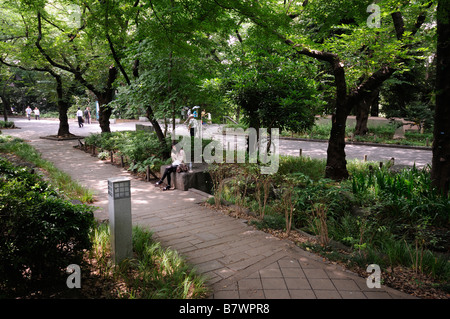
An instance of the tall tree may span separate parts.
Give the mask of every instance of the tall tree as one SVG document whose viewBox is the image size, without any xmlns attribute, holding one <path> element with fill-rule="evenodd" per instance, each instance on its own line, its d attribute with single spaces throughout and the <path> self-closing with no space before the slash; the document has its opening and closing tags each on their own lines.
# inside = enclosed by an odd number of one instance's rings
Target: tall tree
<svg viewBox="0 0 450 319">
<path fill-rule="evenodd" d="M 222 28 L 226 19 L 219 7 L 212 2 L 195 2 L 152 0 L 137 8 L 139 15 L 135 23 L 136 29 L 133 39 L 127 47 L 124 55 L 120 60 L 127 61 L 133 61 L 133 66 L 129 84 L 119 88 L 118 103 L 134 108 L 144 109 L 148 118 L 152 124 L 161 143 L 165 143 L 165 135 L 157 121 L 157 118 L 174 118 L 183 105 L 200 105 L 202 101 L 199 97 L 199 88 L 203 80 L 211 76 L 215 67 L 218 63 L 214 59 L 212 43 L 213 34 Z"/>
<path fill-rule="evenodd" d="M 27 15 L 20 3 L 3 3 L 3 8 L 5 16 L 2 22 L 1 47 L 3 52 L 0 58 L 0 63 L 10 68 L 18 70 L 33 71 L 49 74 L 53 77 L 56 83 L 55 90 L 60 123 L 57 136 L 68 136 L 72 135 L 69 130 L 67 111 L 69 107 L 67 90 L 64 89 L 63 80 L 65 76 L 63 70 L 59 73 L 46 61 L 42 58 L 34 45 L 30 45 L 33 41 L 31 31 L 30 33 L 31 23 Z"/>
<path fill-rule="evenodd" d="M 222 71 L 224 95 L 239 106 L 249 127 L 255 128 L 258 133 L 258 128 L 277 128 L 281 130 L 300 131 L 313 127 L 315 116 L 324 102 L 320 101 L 322 96 L 318 89 L 319 83 L 317 79 L 317 66 L 300 59 L 293 60 L 290 56 L 291 52 L 286 52 L 286 47 L 278 41 L 270 41 L 265 30 L 253 27 L 236 32 L 237 38 L 226 56 L 227 61 L 226 68 Z"/>
<path fill-rule="evenodd" d="M 381 28 L 376 30 L 369 29 L 366 23 L 367 19 L 366 9 L 369 2 L 351 0 L 347 1 L 312 2 L 306 1 L 301 4 L 289 2 L 289 8 L 282 8 L 274 2 L 270 9 L 267 5 L 233 1 L 220 1 L 220 5 L 236 11 L 250 19 L 254 23 L 270 31 L 278 38 L 293 49 L 294 55 L 305 56 L 327 63 L 333 76 L 336 93 L 335 100 L 335 110 L 332 116 L 332 126 L 327 153 L 326 177 L 338 180 L 344 179 L 349 176 L 346 166 L 345 143 L 345 130 L 347 117 L 357 106 L 370 99 L 374 91 L 395 72 L 402 69 L 405 58 L 409 57 L 412 39 L 410 35 L 415 33 L 425 22 L 423 10 L 417 15 L 417 11 L 423 4 L 412 6 L 404 3 L 403 11 L 417 16 L 411 32 L 406 29 L 402 11 L 398 4 L 387 0 L 382 2 L 384 12 L 383 16 L 390 16 L 391 24 L 385 19 Z M 329 34 L 329 30 L 343 25 L 344 30 L 329 38 L 324 38 L 324 34 Z M 350 11 L 351 18 L 357 22 L 346 23 Z"/>
<path fill-rule="evenodd" d="M 115 90 L 115 83 L 119 73 L 112 57 L 107 43 L 98 32 L 95 24 L 97 11 L 97 3 L 87 1 L 80 5 L 62 0 L 60 1 L 39 1 L 35 2 L 25 1 L 11 2 L 9 8 L 20 19 L 15 19 L 14 26 L 22 24 L 21 33 L 17 33 L 15 28 L 10 27 L 11 33 L 7 38 L 16 48 L 16 55 L 21 48 L 30 53 L 27 62 L 35 62 L 25 67 L 47 69 L 53 75 L 58 83 L 63 79 L 57 77 L 63 74 L 71 74 L 75 80 L 95 94 L 100 105 L 99 121 L 102 132 L 109 132 L 109 118 L 112 110 L 106 106 L 113 98 Z M 24 60 L 25 56 L 20 54 L 19 61 Z M 59 98 L 60 106 L 63 100 Z M 33 52 L 32 47 L 38 52 Z"/>
<path fill-rule="evenodd" d="M 436 103 L 434 127 L 433 158 L 432 156 L 432 170 L 431 174 L 434 185 L 445 194 L 448 194 L 450 181 L 450 108 L 449 104 L 450 98 L 450 0 L 439 0 L 437 8 L 437 47 L 436 58 L 437 62 L 436 71 Z"/>
<path fill-rule="evenodd" d="M 63 38 L 62 45 L 55 49 L 48 39 L 46 44 L 52 49 L 45 48 L 42 43 L 44 38 L 42 20 L 46 21 L 51 26 L 55 26 L 57 19 L 49 14 L 42 7 L 37 9 L 36 19 L 37 21 L 37 36 L 35 44 L 39 51 L 48 62 L 52 66 L 73 74 L 75 79 L 96 95 L 99 105 L 99 122 L 102 132 L 110 132 L 110 125 L 109 121 L 112 111 L 107 105 L 113 100 L 115 90 L 114 83 L 118 75 L 118 70 L 107 55 L 102 60 L 97 56 L 94 58 L 101 63 L 94 63 L 90 60 L 88 51 L 95 48 L 95 53 L 101 50 L 99 41 L 88 41 L 91 43 L 83 43 L 78 40 L 82 31 L 85 27 L 85 21 L 73 32 L 69 32 L 65 29 L 58 26 Z M 100 83 L 93 82 L 99 79 L 94 76 L 99 73 L 103 75 Z M 72 51 L 70 57 L 66 56 L 64 50 L 68 50 Z M 95 80 L 88 80 L 89 76 Z M 90 74 L 85 75 L 89 71 Z"/>
</svg>

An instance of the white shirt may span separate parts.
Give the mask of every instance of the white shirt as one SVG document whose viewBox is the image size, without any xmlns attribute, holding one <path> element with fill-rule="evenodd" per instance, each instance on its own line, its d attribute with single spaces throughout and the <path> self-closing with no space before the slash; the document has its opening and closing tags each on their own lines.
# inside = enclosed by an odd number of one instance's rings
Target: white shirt
<svg viewBox="0 0 450 319">
<path fill-rule="evenodd" d="M 78 117 L 82 117 L 83 116 L 83 112 L 80 110 L 78 110 L 76 114 L 77 114 Z"/>
<path fill-rule="evenodd" d="M 31 114 L 32 111 L 31 108 L 27 108 L 26 111 L 27 114 Z"/>
<path fill-rule="evenodd" d="M 188 123 L 188 126 L 191 128 L 195 128 L 199 125 L 196 124 L 198 124 L 196 119 L 195 118 L 191 118 Z"/>
<path fill-rule="evenodd" d="M 34 112 L 35 115 L 40 115 L 40 111 L 37 109 L 35 109 Z"/>
<path fill-rule="evenodd" d="M 173 150 L 172 150 L 171 155 L 172 161 L 173 159 L 172 165 L 179 165 L 184 162 L 185 158 L 184 150 L 182 149 L 177 153 Z"/>
</svg>

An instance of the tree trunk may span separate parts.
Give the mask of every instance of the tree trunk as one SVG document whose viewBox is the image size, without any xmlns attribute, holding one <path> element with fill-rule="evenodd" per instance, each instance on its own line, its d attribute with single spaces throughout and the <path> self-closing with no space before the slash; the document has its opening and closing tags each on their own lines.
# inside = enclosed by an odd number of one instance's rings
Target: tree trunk
<svg viewBox="0 0 450 319">
<path fill-rule="evenodd" d="M 344 100 L 344 102 L 336 107 L 336 113 L 332 115 L 332 127 L 328 144 L 327 155 L 327 160 L 325 173 L 325 177 L 335 180 L 340 180 L 347 179 L 349 176 L 346 164 L 347 164 L 345 150 L 345 134 L 346 122 L 349 112 Z"/>
<path fill-rule="evenodd" d="M 99 124 L 101 128 L 102 133 L 107 133 L 111 132 L 110 129 L 110 124 L 109 120 L 112 113 L 112 109 L 107 105 L 113 100 L 115 88 L 113 88 L 113 84 L 117 77 L 118 72 L 115 67 L 110 67 L 108 77 L 106 88 L 101 92 L 94 92 L 98 100 L 99 106 Z"/>
<path fill-rule="evenodd" d="M 377 89 L 369 93 L 356 104 L 356 124 L 354 134 L 360 136 L 365 136 L 368 132 L 368 119 L 370 114 L 371 108 L 377 100 L 379 89 Z"/>
<path fill-rule="evenodd" d="M 170 152 L 167 147 L 166 140 L 163 132 L 157 120 L 154 115 L 152 107 L 149 104 L 146 109 L 146 115 L 149 120 L 153 126 L 154 129 L 161 146 L 165 150 L 163 156 L 168 158 L 169 156 L 170 158 Z"/>
<path fill-rule="evenodd" d="M 57 84 L 56 89 L 58 102 L 57 103 L 58 107 L 59 119 L 59 123 L 58 136 L 68 136 L 72 135 L 69 130 L 69 126 L 67 112 L 69 107 L 70 107 L 64 97 L 64 93 L 63 88 L 61 76 L 51 70 L 50 74 L 55 78 Z"/>
<path fill-rule="evenodd" d="M 373 117 L 378 117 L 379 115 L 379 107 L 380 93 L 378 89 L 377 92 L 377 93 L 372 103 L 371 108 L 370 115 Z"/>
<path fill-rule="evenodd" d="M 99 104 L 99 123 L 101 130 L 102 133 L 107 133 L 111 132 L 110 128 L 110 124 L 109 120 L 112 113 L 112 109 L 106 106 L 111 100 L 107 101 L 109 100 L 103 96 L 97 96 Z"/>
<path fill-rule="evenodd" d="M 448 103 L 450 100 L 450 10 L 450 1 L 439 1 L 437 9 L 437 50 L 436 59 L 437 63 L 436 72 L 436 105 L 435 114 L 433 151 L 431 176 L 434 186 L 447 195 L 449 191 L 450 175 L 450 107 Z"/>
<path fill-rule="evenodd" d="M 369 105 L 366 101 L 362 101 L 361 103 L 357 105 L 356 110 L 356 124 L 354 132 L 355 135 L 359 136 L 363 136 L 367 134 L 368 132 L 368 125 L 367 127 L 368 122 L 370 107 L 370 103 Z"/>
<path fill-rule="evenodd" d="M 3 103 L 4 120 L 6 123 L 8 120 L 8 114 L 7 116 L 8 111 L 10 108 L 10 104 L 8 98 L 4 95 L 0 95 L 1 98 Z"/>
<path fill-rule="evenodd" d="M 68 106 L 62 107 L 60 105 L 58 106 L 59 110 L 59 123 L 58 136 L 70 136 L 73 134 L 71 134 L 69 129 L 68 118 L 67 114 Z"/>
</svg>

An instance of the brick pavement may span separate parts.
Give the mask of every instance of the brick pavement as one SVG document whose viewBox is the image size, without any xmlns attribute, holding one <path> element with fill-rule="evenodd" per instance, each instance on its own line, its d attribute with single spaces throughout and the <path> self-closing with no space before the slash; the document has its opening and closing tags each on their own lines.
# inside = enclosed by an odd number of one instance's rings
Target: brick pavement
<svg viewBox="0 0 450 319">
<path fill-rule="evenodd" d="M 343 299 L 352 298 L 359 299 L 392 298 L 399 299 L 412 298 L 411 296 L 387 287 L 369 289 L 366 284 L 366 280 L 335 265 L 325 262 L 317 256 L 301 249 L 288 240 L 281 240 L 247 225 L 244 220 L 237 219 L 200 205 L 206 199 L 205 194 L 195 191 L 181 191 L 175 190 L 164 192 L 150 183 L 132 178 L 132 213 L 133 223 L 152 230 L 155 238 L 165 247 L 172 247 L 187 259 L 198 271 L 206 276 L 212 292 L 210 298 L 219 299 L 225 298 L 230 299 L 322 299 Z M 60 169 L 66 172 L 83 185 L 93 190 L 97 200 L 94 205 L 98 207 L 96 218 L 101 219 L 107 218 L 107 178 L 119 176 L 129 176 L 128 172 L 73 148 L 76 142 L 72 141 L 61 142 L 32 138 L 29 142 L 42 154 L 43 158 L 50 160 Z"/>
</svg>

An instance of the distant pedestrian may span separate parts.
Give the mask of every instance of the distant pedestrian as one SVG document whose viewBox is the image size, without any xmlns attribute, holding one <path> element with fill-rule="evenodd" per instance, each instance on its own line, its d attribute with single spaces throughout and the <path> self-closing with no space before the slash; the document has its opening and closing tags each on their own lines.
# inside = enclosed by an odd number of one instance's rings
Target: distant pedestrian
<svg viewBox="0 0 450 319">
<path fill-rule="evenodd" d="M 198 123 L 197 125 L 197 120 L 195 119 L 193 114 L 192 113 L 184 123 L 185 125 L 187 122 L 189 132 L 191 137 L 195 137 L 196 130 Z"/>
<path fill-rule="evenodd" d="M 89 107 L 86 107 L 85 112 L 84 110 L 84 114 L 85 120 L 87 124 L 91 124 L 90 118 L 91 120 L 91 116 L 90 112 Z"/>
<path fill-rule="evenodd" d="M 27 105 L 26 112 L 28 120 L 30 120 L 32 111 L 32 109 L 28 106 Z"/>
<path fill-rule="evenodd" d="M 206 116 L 206 112 L 204 108 L 201 113 L 201 118 L 202 124 L 206 124 L 205 121 Z"/>
<path fill-rule="evenodd" d="M 76 114 L 78 119 L 78 123 L 80 128 L 84 126 L 83 123 L 83 113 L 79 107 L 78 110 Z"/>
<path fill-rule="evenodd" d="M 38 108 L 36 106 L 34 110 L 35 119 L 38 120 L 40 119 L 40 112 Z"/>
</svg>

